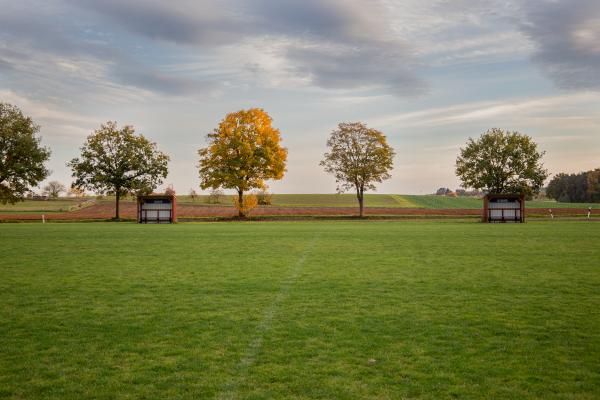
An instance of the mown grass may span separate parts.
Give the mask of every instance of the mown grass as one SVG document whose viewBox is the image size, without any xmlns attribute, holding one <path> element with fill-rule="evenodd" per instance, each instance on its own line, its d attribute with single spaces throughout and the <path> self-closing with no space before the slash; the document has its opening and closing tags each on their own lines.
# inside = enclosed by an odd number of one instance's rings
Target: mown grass
<svg viewBox="0 0 600 400">
<path fill-rule="evenodd" d="M 514 225 L 492 225 L 464 222 L 283 222 L 274 223 L 213 223 L 152 226 L 129 224 L 0 224 L 0 398 L 120 399 L 148 398 L 333 399 L 465 398 L 476 399 L 597 399 L 600 395 L 600 225 L 592 222 L 537 222 Z"/>
</svg>

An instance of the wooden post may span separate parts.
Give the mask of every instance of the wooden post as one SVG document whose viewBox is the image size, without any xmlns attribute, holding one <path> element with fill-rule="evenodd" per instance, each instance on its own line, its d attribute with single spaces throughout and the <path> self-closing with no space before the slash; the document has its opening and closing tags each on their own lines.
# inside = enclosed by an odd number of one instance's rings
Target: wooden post
<svg viewBox="0 0 600 400">
<path fill-rule="evenodd" d="M 487 194 L 484 198 L 483 211 L 482 218 L 482 222 L 490 222 L 489 217 L 489 199 Z"/>
<path fill-rule="evenodd" d="M 176 223 L 177 222 L 176 205 L 176 197 L 174 194 L 172 197 L 171 216 L 171 221 L 172 223 Z"/>
</svg>

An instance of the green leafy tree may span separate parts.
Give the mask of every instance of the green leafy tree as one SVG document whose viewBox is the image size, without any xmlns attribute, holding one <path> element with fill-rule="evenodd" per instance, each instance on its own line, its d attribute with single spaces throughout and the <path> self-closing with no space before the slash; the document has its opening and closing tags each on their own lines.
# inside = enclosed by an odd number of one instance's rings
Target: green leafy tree
<svg viewBox="0 0 600 400">
<path fill-rule="evenodd" d="M 44 164 L 50 158 L 50 150 L 40 145 L 41 139 L 35 135 L 39 132 L 40 127 L 34 123 L 30 117 L 24 116 L 21 110 L 13 105 L 0 102 L 0 203 L 15 203 L 24 199 L 31 187 L 36 186 L 47 177 L 49 173 Z"/>
<path fill-rule="evenodd" d="M 514 132 L 506 132 L 500 129 L 494 128 L 481 135 L 476 141 L 470 137 L 465 148 L 461 148 L 456 163 L 456 173 L 462 182 L 462 186 L 482 190 L 488 193 L 503 194 L 515 193 L 529 196 L 539 193 L 549 173 L 543 167 L 541 160 L 545 152 L 538 151 L 537 145 L 529 136 Z"/>
<path fill-rule="evenodd" d="M 324 154 L 324 158 L 319 164 L 324 167 L 325 171 L 334 175 L 338 184 L 338 192 L 343 192 L 351 189 L 355 190 L 359 206 L 359 214 L 361 218 L 364 214 L 364 190 L 376 190 L 375 184 L 391 177 L 390 172 L 393 166 L 394 151 L 387 143 L 385 135 L 379 131 L 369 128 L 361 122 L 354 123 L 340 123 L 337 130 L 332 131 L 327 142 L 330 151 Z"/>
<path fill-rule="evenodd" d="M 218 128 L 207 136 L 209 146 L 199 150 L 200 159 L 199 172 L 202 189 L 210 188 L 214 189 L 223 188 L 237 190 L 238 197 L 235 203 L 238 208 L 238 217 L 245 217 L 249 207 L 244 206 L 244 193 L 253 189 L 264 187 L 265 181 L 271 179 L 278 180 L 284 177 L 287 155 L 287 149 L 281 146 L 281 136 L 279 130 L 272 127 L 272 118 L 262 109 L 253 108 L 228 114 L 220 123 Z"/>
<path fill-rule="evenodd" d="M 116 198 L 116 207 L 115 218 L 119 220 L 119 201 L 121 197 L 129 193 L 151 192 L 166 178 L 168 171 L 167 166 L 169 159 L 167 155 L 157 150 L 156 144 L 151 142 L 142 135 L 136 135 L 133 126 L 124 126 L 120 130 L 115 122 L 108 122 L 89 136 L 81 149 L 81 156 L 70 161 L 67 165 L 72 168 L 75 181 L 72 186 L 78 188 L 89 189 L 101 194 L 114 194 Z"/>
<path fill-rule="evenodd" d="M 562 202 L 574 202 L 578 203 L 585 202 L 600 202 L 600 169 L 597 169 L 575 174 L 560 173 L 554 176 L 548 184 L 546 191 L 547 196 L 552 199 Z"/>
</svg>

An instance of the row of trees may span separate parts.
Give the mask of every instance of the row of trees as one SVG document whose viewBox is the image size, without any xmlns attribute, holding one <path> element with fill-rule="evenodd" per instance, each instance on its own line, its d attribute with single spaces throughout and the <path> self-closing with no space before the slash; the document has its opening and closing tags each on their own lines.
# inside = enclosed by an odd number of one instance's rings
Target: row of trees
<svg viewBox="0 0 600 400">
<path fill-rule="evenodd" d="M 222 188 L 235 190 L 237 194 L 235 202 L 240 217 L 244 217 L 259 201 L 256 195 L 246 195 L 252 189 L 258 189 L 263 203 L 270 201 L 265 191 L 266 181 L 282 179 L 286 170 L 287 149 L 281 146 L 281 134 L 272 124 L 272 118 L 261 109 L 255 108 L 228 114 L 214 131 L 207 136 L 208 146 L 199 150 L 200 161 L 199 165 L 200 185 L 203 189 L 212 188 L 214 193 Z M 81 155 L 66 164 L 72 169 L 72 188 L 78 190 L 92 190 L 97 193 L 115 195 L 115 219 L 120 218 L 119 205 L 120 198 L 129 193 L 142 194 L 152 192 L 167 177 L 169 157 L 142 135 L 137 135 L 131 126 L 118 127 L 115 122 L 108 122 L 89 136 L 81 148 Z M 327 172 L 334 174 L 340 192 L 353 188 L 357 197 L 361 217 L 364 211 L 364 191 L 376 188 L 374 184 L 390 177 L 394 153 L 383 134 L 360 123 L 342 123 L 331 134 L 327 142 L 329 149 L 321 163 Z M 15 106 L 0 103 L 0 199 L 3 203 L 21 201 L 28 190 L 46 178 L 50 172 L 44 166 L 51 152 L 41 145 L 38 136 L 39 128 Z M 53 196 L 65 190 L 57 181 L 47 186 Z"/>
<path fill-rule="evenodd" d="M 256 196 L 244 194 L 254 189 L 264 189 L 266 180 L 278 180 L 284 178 L 287 156 L 287 149 L 281 146 L 281 132 L 272 126 L 272 120 L 266 112 L 256 108 L 228 114 L 216 130 L 208 135 L 208 146 L 199 150 L 200 161 L 199 168 L 201 187 L 216 189 L 221 187 L 234 190 L 238 193 L 235 202 L 240 217 L 244 217 L 252 207 L 259 203 Z M 364 123 L 341 123 L 330 135 L 327 142 L 328 150 L 320 164 L 329 173 L 333 174 L 338 184 L 337 191 L 355 190 L 361 218 L 364 213 L 364 191 L 375 188 L 375 184 L 389 178 L 393 162 L 394 151 L 387 143 L 386 137 L 379 131 L 369 128 Z"/>
<path fill-rule="evenodd" d="M 600 202 L 600 168 L 594 170 L 583 172 L 576 174 L 571 174 L 561 173 L 554 176 L 547 186 L 546 193 L 547 197 L 554 199 L 561 202 Z"/>
<path fill-rule="evenodd" d="M 434 194 L 438 196 L 459 197 L 480 197 L 486 194 L 478 190 L 471 190 L 469 191 L 463 188 L 459 188 L 453 191 L 449 188 L 445 187 L 440 187 Z"/>
<path fill-rule="evenodd" d="M 201 189 L 234 189 L 237 194 L 235 202 L 241 218 L 258 202 L 255 195 L 246 195 L 252 190 L 265 188 L 265 181 L 282 179 L 286 171 L 287 149 L 281 146 L 281 135 L 279 130 L 273 127 L 271 117 L 261 109 L 254 108 L 228 114 L 214 131 L 207 135 L 208 146 L 199 150 L 199 173 Z M 150 193 L 167 177 L 169 157 L 158 149 L 156 144 L 137 134 L 131 126 L 118 127 L 115 122 L 108 122 L 89 136 L 81 148 L 81 155 L 66 164 L 72 169 L 74 181 L 71 187 L 80 190 L 92 190 L 100 194 L 113 194 L 116 198 L 116 211 L 115 218 L 119 219 L 119 199 L 129 193 Z M 542 154 L 530 137 L 519 133 L 492 129 L 476 140 L 471 138 L 461 150 L 456 163 L 456 173 L 465 187 L 492 193 L 518 193 L 533 194 L 539 191 L 548 175 L 541 163 Z M 351 190 L 356 194 L 360 216 L 364 215 L 364 193 L 391 176 L 394 153 L 384 134 L 359 122 L 351 123 L 340 123 L 327 140 L 328 149 L 320 165 L 336 178 L 338 192 Z M 14 202 L 22 199 L 26 190 L 46 178 L 49 172 L 44 166 L 51 152 L 40 144 L 40 139 L 36 135 L 40 128 L 13 106 L 0 103 L 0 199 L 4 202 Z"/>
</svg>

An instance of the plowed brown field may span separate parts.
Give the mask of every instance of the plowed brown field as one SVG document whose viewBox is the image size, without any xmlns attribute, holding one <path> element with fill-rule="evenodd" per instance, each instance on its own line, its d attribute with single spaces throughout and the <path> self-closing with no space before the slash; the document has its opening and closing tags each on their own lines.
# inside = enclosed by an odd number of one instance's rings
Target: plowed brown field
<svg viewBox="0 0 600 400">
<path fill-rule="evenodd" d="M 252 216 L 349 216 L 357 214 L 357 209 L 345 207 L 288 207 L 266 206 L 257 208 L 253 211 Z M 476 216 L 481 215 L 481 210 L 475 209 L 435 209 L 413 208 L 366 208 L 365 215 L 406 216 Z M 47 220 L 103 220 L 113 218 L 116 210 L 114 204 L 104 203 L 69 212 L 44 214 Z M 186 204 L 181 204 L 176 207 L 179 219 L 210 217 L 232 217 L 236 215 L 234 207 L 216 206 L 202 206 Z M 16 213 L 0 214 L 0 220 L 41 220 L 41 214 Z M 121 217 L 127 219 L 134 219 L 136 215 L 136 204 L 126 202 L 121 204 Z M 571 216 L 584 214 L 586 210 L 571 208 L 558 208 L 554 210 L 554 216 Z M 548 216 L 548 209 L 526 209 L 527 216 L 537 215 Z"/>
</svg>

